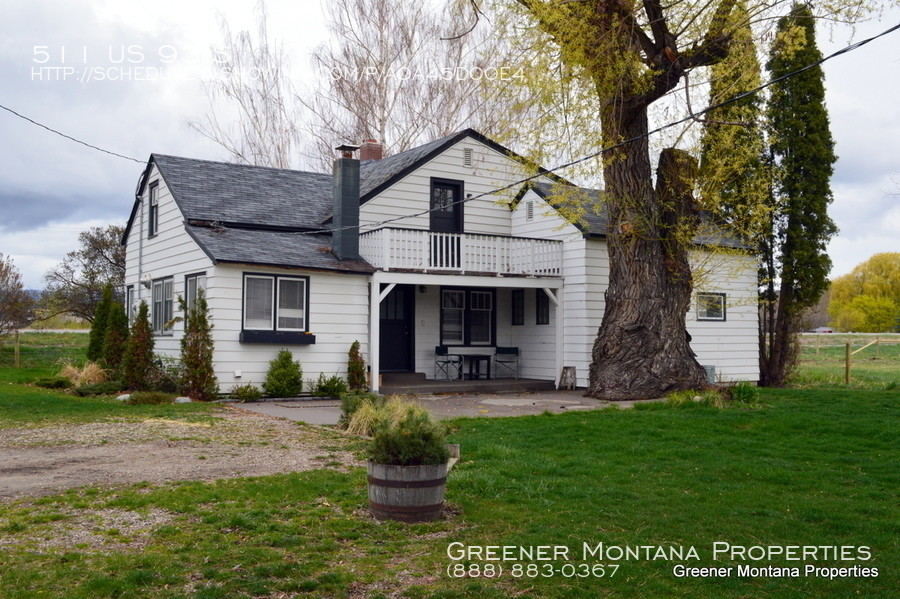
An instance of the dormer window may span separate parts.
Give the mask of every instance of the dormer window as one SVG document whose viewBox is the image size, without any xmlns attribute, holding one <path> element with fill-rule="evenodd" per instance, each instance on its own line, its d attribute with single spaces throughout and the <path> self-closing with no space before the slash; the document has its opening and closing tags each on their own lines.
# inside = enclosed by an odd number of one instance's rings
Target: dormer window
<svg viewBox="0 0 900 599">
<path fill-rule="evenodd" d="M 150 183 L 149 192 L 148 230 L 148 237 L 152 237 L 156 235 L 158 231 L 159 208 L 158 207 L 158 182 Z"/>
</svg>

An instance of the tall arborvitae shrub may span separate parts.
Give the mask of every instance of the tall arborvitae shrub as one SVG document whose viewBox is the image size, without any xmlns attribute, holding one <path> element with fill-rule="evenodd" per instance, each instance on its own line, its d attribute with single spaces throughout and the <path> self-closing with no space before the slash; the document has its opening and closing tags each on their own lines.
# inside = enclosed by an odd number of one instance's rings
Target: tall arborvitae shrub
<svg viewBox="0 0 900 599">
<path fill-rule="evenodd" d="M 95 311 L 89 336 L 89 342 L 87 350 L 87 358 L 92 361 L 100 361 L 104 356 L 104 344 L 110 311 L 113 304 L 113 292 L 111 284 L 107 284 L 103 290 L 102 298 Z"/>
<path fill-rule="evenodd" d="M 185 328 L 181 343 L 181 358 L 183 369 L 180 385 L 183 394 L 195 400 L 208 401 L 215 399 L 218 392 L 217 381 L 213 367 L 213 354 L 214 346 L 211 334 L 212 327 L 210 323 L 208 307 L 204 291 L 198 288 L 196 299 L 193 306 L 188 308 L 185 300 L 179 296 L 179 305 L 185 316 Z"/>
<path fill-rule="evenodd" d="M 273 397 L 296 397 L 302 390 L 303 381 L 301 364 L 293 359 L 293 354 L 284 348 L 277 355 L 275 359 L 270 362 L 265 382 L 263 386 L 268 396 Z"/>
<path fill-rule="evenodd" d="M 149 320 L 147 304 L 142 300 L 128 341 L 122 367 L 123 373 L 122 377 L 126 387 L 131 390 L 148 390 L 148 379 L 152 367 L 154 342 Z"/>
<path fill-rule="evenodd" d="M 760 352 L 760 385 L 776 387 L 783 386 L 798 356 L 798 332 L 803 328 L 804 311 L 815 305 L 829 285 L 828 275 L 832 264 L 826 248 L 837 227 L 828 214 L 828 207 L 833 198 L 830 183 L 836 158 L 825 98 L 824 71 L 818 63 L 823 57 L 816 43 L 815 28 L 816 18 L 808 5 L 797 3 L 788 16 L 780 18 L 767 67 L 772 81 L 779 81 L 771 86 L 767 108 L 770 151 L 774 176 L 773 194 L 774 208 L 762 247 L 762 270 Z"/>
<path fill-rule="evenodd" d="M 126 349 L 129 336 L 128 319 L 123 305 L 119 303 L 113 303 L 108 314 L 107 328 L 103 344 L 103 358 L 108 368 L 114 372 L 113 378 L 119 378 L 117 375 L 121 367 Z"/>
<path fill-rule="evenodd" d="M 359 340 L 353 342 L 348 353 L 348 385 L 351 392 L 365 392 L 368 388 L 366 377 L 366 371 L 365 362 L 361 354 Z"/>
</svg>

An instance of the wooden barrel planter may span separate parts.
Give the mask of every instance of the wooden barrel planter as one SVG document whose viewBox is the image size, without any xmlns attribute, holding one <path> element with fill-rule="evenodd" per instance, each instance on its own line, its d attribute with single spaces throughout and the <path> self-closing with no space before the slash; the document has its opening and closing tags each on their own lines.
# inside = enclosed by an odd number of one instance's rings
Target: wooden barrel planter
<svg viewBox="0 0 900 599">
<path fill-rule="evenodd" d="M 407 522 L 421 522 L 434 520 L 440 517 L 443 508 L 446 485 L 447 464 L 411 466 L 388 465 L 368 462 L 368 493 L 370 509 L 375 518 L 397 520 Z"/>
</svg>

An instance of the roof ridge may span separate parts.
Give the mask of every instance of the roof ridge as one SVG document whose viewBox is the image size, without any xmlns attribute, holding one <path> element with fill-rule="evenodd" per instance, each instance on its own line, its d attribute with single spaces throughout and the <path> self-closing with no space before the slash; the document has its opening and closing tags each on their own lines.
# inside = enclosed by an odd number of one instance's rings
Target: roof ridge
<svg viewBox="0 0 900 599">
<path fill-rule="evenodd" d="M 151 155 L 151 160 L 155 157 L 170 158 L 181 160 L 199 162 L 210 164 L 215 164 L 230 167 L 248 168 L 252 169 L 267 170 L 279 172 L 287 172 L 331 177 L 332 173 L 326 173 L 306 170 L 294 169 L 287 169 L 275 167 L 247 164 L 235 162 L 229 162 L 221 160 L 215 160 L 182 156 L 177 155 L 153 152 Z"/>
</svg>

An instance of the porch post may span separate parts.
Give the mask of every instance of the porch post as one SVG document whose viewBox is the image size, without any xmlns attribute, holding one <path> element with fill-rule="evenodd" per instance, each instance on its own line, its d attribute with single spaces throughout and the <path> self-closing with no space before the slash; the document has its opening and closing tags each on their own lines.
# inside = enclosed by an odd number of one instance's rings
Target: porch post
<svg viewBox="0 0 900 599">
<path fill-rule="evenodd" d="M 562 286 L 556 290 L 557 305 L 556 303 L 556 371 L 557 381 L 556 388 L 559 389 L 561 381 L 561 376 L 562 370 L 565 364 L 565 357 L 564 353 L 565 347 L 565 337 L 564 292 Z"/>
<path fill-rule="evenodd" d="M 369 340 L 370 372 L 371 380 L 370 388 L 372 393 L 378 393 L 379 389 L 380 359 L 380 283 L 376 272 L 372 277 L 370 285 Z"/>
</svg>

